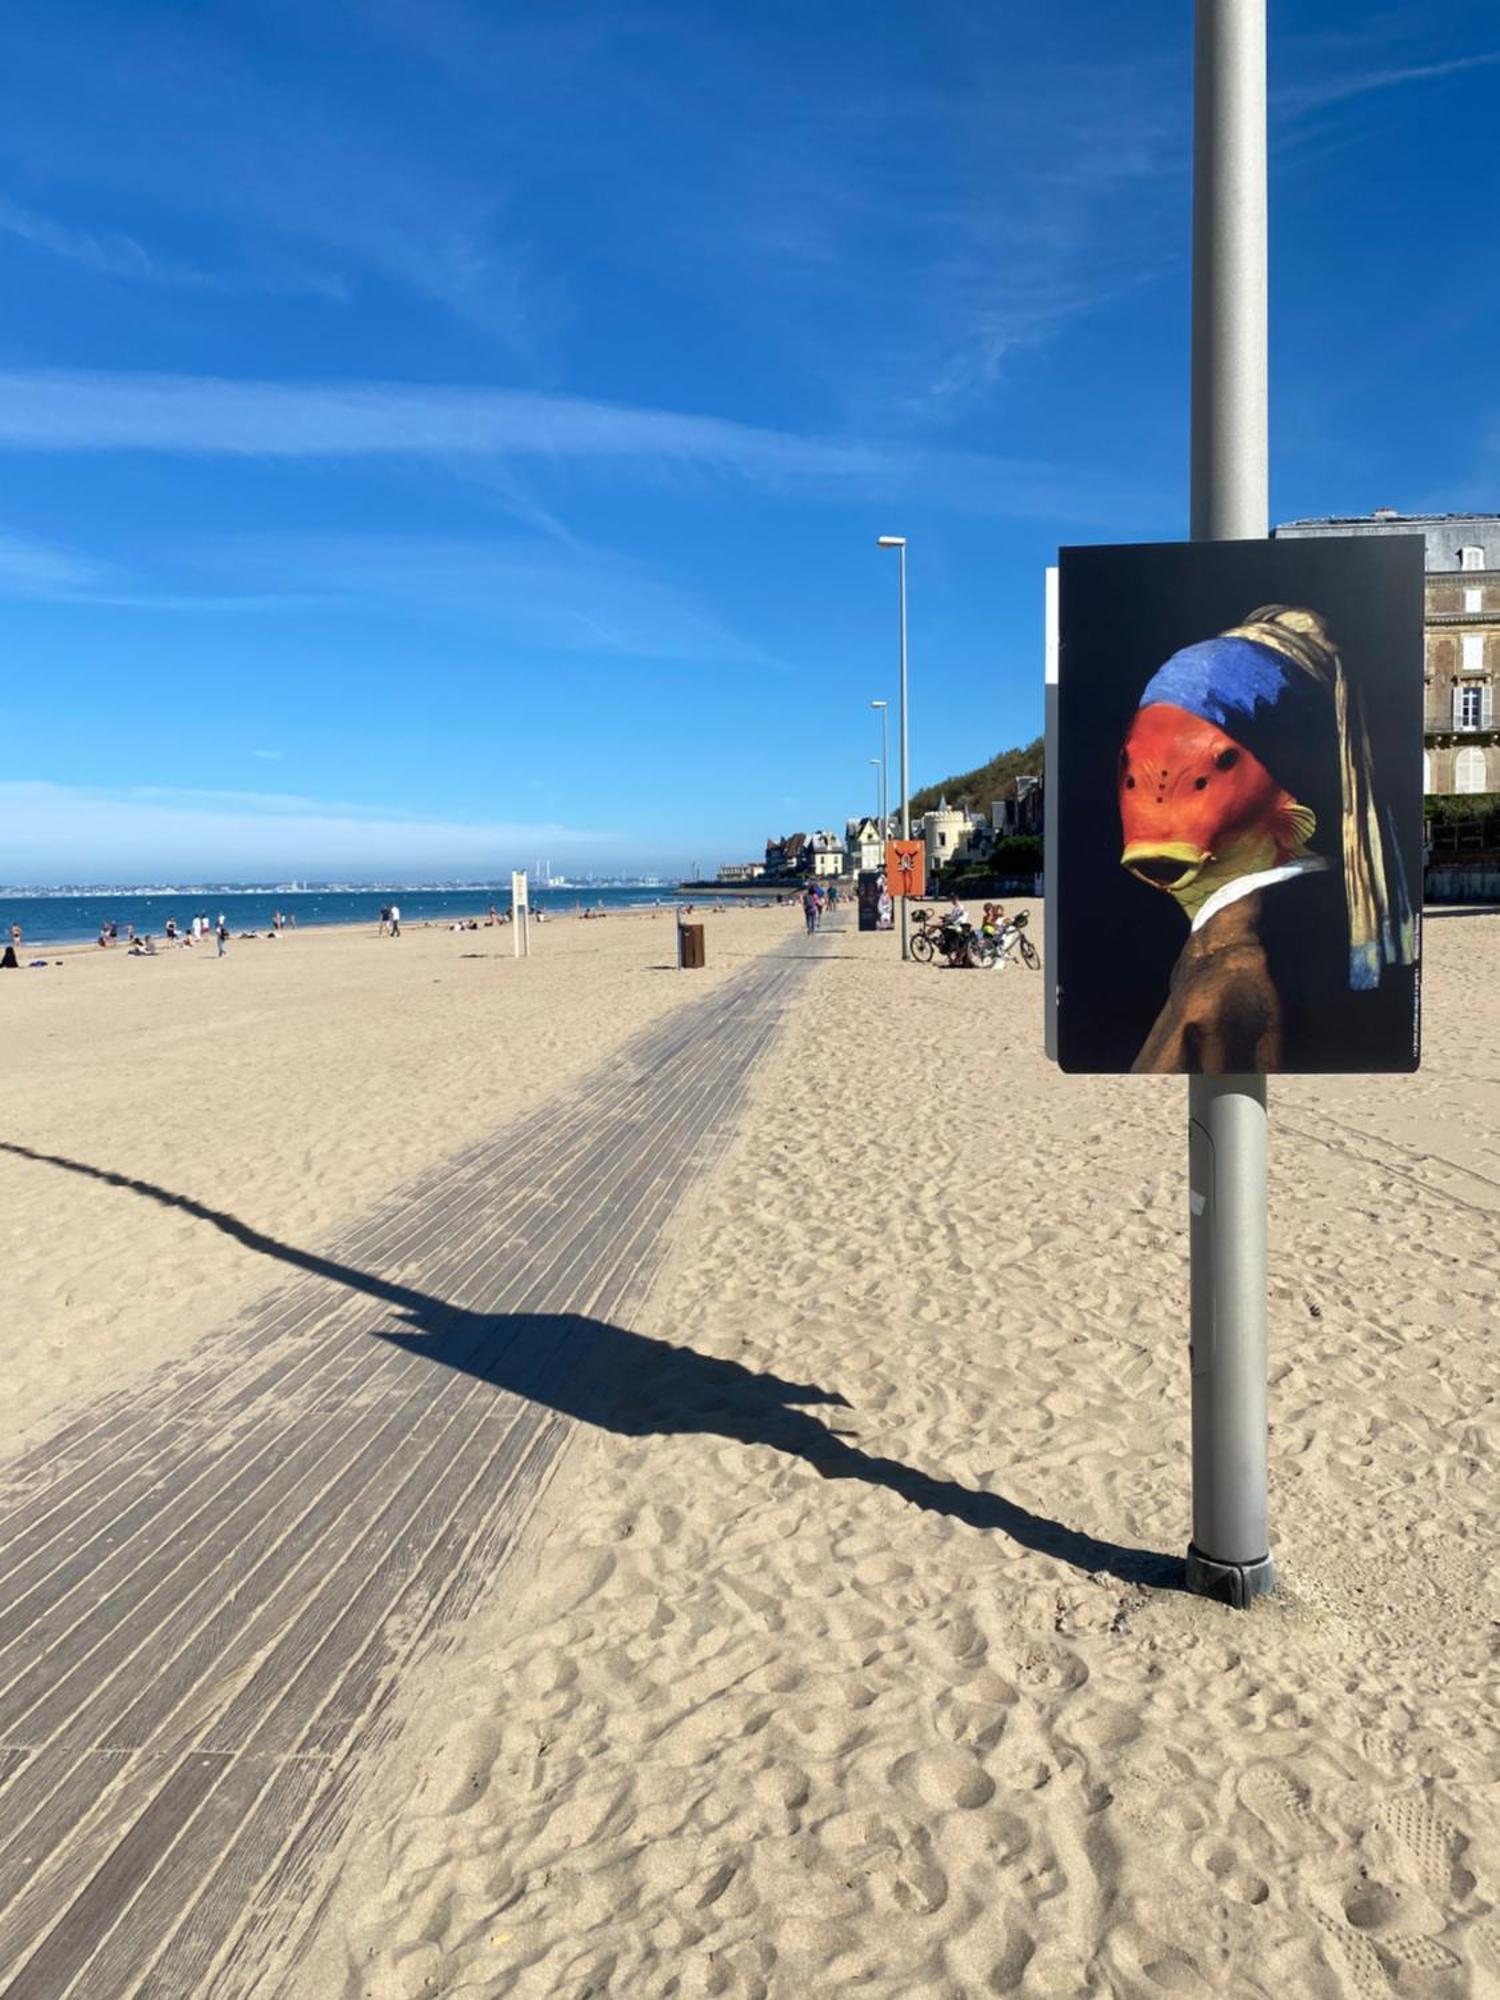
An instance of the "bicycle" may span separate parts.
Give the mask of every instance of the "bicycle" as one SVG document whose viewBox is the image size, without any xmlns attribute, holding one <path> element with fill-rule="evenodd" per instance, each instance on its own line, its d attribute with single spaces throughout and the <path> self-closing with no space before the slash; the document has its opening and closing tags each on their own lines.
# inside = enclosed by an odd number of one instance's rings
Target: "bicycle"
<svg viewBox="0 0 1500 2000">
<path fill-rule="evenodd" d="M 1022 964 L 1028 970 L 1036 971 L 1040 969 L 1040 956 L 1032 942 L 1025 934 L 1030 914 L 1023 910 L 1004 922 L 992 941 L 994 952 L 993 964 L 1010 964 L 1018 954 Z"/>
<path fill-rule="evenodd" d="M 942 959 L 951 967 L 968 968 L 987 968 L 995 962 L 996 943 L 966 923 L 962 928 L 934 918 L 926 910 L 915 912 L 916 929 L 910 940 L 909 948 L 914 962 L 933 965 Z"/>
</svg>

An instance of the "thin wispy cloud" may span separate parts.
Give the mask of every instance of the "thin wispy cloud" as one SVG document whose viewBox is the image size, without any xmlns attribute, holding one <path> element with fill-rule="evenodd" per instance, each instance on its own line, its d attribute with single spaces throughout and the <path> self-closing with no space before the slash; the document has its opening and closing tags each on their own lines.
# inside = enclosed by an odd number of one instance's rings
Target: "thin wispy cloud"
<svg viewBox="0 0 1500 2000">
<path fill-rule="evenodd" d="M 72 551 L 28 537 L 0 532 L 0 594 L 21 598 L 61 599 L 72 598 L 119 586 L 118 574 L 113 568 Z"/>
<path fill-rule="evenodd" d="M 0 881 L 36 883 L 98 879 L 101 856 L 108 856 L 115 879 L 162 880 L 491 876 L 541 850 L 566 865 L 616 858 L 622 845 L 616 835 L 552 821 L 469 822 L 285 795 L 153 787 L 105 788 L 0 780 Z M 46 856 L 46 875 L 38 875 L 38 856 Z"/>
<path fill-rule="evenodd" d="M 1418 83 L 1433 81 L 1500 63 L 1500 49 L 1435 62 L 1367 69 L 1353 69 L 1280 87 L 1272 93 L 1272 108 L 1285 117 L 1295 118 L 1361 97 Z"/>
<path fill-rule="evenodd" d="M 492 641 L 549 653 L 620 656 L 670 662 L 777 669 L 781 663 L 732 629 L 706 599 L 643 560 L 571 537 L 434 537 L 421 534 L 321 534 L 283 537 L 271 534 L 216 538 L 176 536 L 164 547 L 138 551 L 135 572 L 22 536 L 0 536 L 0 597 L 26 598 L 91 610 L 176 614 L 191 618 L 291 616 L 303 612 L 397 615 L 425 625 L 448 620 L 483 629 Z M 256 749 L 252 756 L 279 760 L 280 750 Z"/>
<path fill-rule="evenodd" d="M 115 230 L 93 230 L 74 227 L 0 197 L 0 234 L 97 276 L 164 287 L 230 294 L 249 292 L 303 294 L 338 300 L 348 297 L 346 289 L 336 278 L 313 273 L 260 274 L 216 272 L 154 253 L 129 234 Z"/>
<path fill-rule="evenodd" d="M 849 438 L 805 436 L 709 415 L 642 408 L 523 391 L 384 383 L 285 383 L 201 377 L 44 372 L 0 374 L 0 450 L 58 453 L 148 452 L 194 456 L 281 459 L 424 458 L 518 460 L 553 470 L 575 465 L 635 479 L 679 482 L 713 476 L 743 480 L 783 493 L 894 498 L 928 492 L 965 511 L 1019 517 L 1104 518 L 1143 498 L 1129 482 L 1037 462 Z"/>
<path fill-rule="evenodd" d="M 226 25 L 200 16 L 190 23 L 103 11 L 78 35 L 65 25 L 15 38 L 6 48 L 12 103 L 0 143 L 0 160 L 8 159 L 14 206 L 12 235 L 105 275 L 198 286 L 204 290 L 311 292 L 379 311 L 387 293 L 413 296 L 496 339 L 515 357 L 529 360 L 563 303 L 564 281 L 538 273 L 512 208 L 513 188 L 486 149 L 455 157 L 422 129 L 422 115 L 365 103 L 356 84 L 329 88 L 297 66 L 265 60 L 275 32 L 256 27 L 240 48 Z M 55 148 L 56 102 L 68 104 L 68 144 Z M 66 196 L 67 224 L 56 220 L 57 201 L 35 198 L 42 187 Z M 91 209 L 119 226 L 105 229 Z M 172 242 L 170 259 L 153 246 Z"/>
<path fill-rule="evenodd" d="M 658 661 L 774 669 L 779 663 L 734 631 L 700 594 L 677 583 L 649 564 L 599 546 L 548 539 L 327 534 L 233 538 L 183 551 L 199 568 L 262 587 L 271 602 L 284 590 L 315 597 L 326 607 L 399 614 L 423 622 L 451 619 L 482 627 L 492 640 L 529 651 L 646 658 Z"/>
</svg>

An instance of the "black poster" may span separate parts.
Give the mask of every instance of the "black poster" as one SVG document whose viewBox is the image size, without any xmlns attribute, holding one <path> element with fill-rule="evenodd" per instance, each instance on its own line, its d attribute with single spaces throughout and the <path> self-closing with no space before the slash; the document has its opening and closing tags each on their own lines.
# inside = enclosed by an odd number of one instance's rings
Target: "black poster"
<svg viewBox="0 0 1500 2000">
<path fill-rule="evenodd" d="M 1407 1072 L 1418 1067 L 1423 709 L 1423 541 L 1419 535 L 1077 548 L 1060 554 L 1057 728 L 1048 782 L 1057 784 L 1056 852 L 1048 855 L 1048 892 L 1055 895 L 1056 1050 L 1063 1070 L 1088 1073 Z"/>
</svg>

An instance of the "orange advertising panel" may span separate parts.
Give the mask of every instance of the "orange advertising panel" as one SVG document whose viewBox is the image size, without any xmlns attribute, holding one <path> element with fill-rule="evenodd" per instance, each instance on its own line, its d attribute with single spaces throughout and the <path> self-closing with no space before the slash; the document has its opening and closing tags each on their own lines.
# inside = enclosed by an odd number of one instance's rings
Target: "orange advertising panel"
<svg viewBox="0 0 1500 2000">
<path fill-rule="evenodd" d="M 925 893 L 925 852 L 922 840 L 888 840 L 886 847 L 886 876 L 888 892 L 893 897 L 922 897 Z"/>
</svg>

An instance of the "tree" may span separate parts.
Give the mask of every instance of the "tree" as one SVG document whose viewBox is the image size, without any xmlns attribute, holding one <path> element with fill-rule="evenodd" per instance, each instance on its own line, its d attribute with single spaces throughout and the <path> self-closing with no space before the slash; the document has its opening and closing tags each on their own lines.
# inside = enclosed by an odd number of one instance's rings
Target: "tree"
<svg viewBox="0 0 1500 2000">
<path fill-rule="evenodd" d="M 1016 776 L 1043 773 L 1044 738 L 1039 737 L 1030 744 L 1000 752 L 981 767 L 922 788 L 910 798 L 913 818 L 936 807 L 944 798 L 950 806 L 988 814 L 993 803 L 1009 794 Z"/>
</svg>

